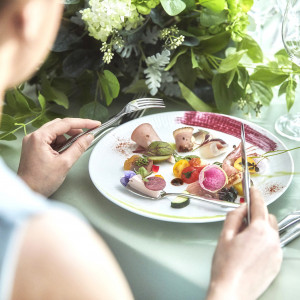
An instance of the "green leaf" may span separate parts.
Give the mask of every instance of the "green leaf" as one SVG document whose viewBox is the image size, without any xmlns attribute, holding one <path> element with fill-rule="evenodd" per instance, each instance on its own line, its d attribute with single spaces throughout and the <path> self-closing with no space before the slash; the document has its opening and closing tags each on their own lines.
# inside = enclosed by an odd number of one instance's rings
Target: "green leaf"
<svg viewBox="0 0 300 300">
<path fill-rule="evenodd" d="M 222 10 L 221 12 L 217 12 L 207 9 L 204 8 L 201 13 L 200 24 L 203 26 L 207 27 L 219 25 L 223 23 L 227 22 L 227 12 Z"/>
<path fill-rule="evenodd" d="M 238 50 L 249 50 L 247 51 L 247 55 L 254 63 L 258 63 L 263 61 L 263 53 L 259 45 L 251 36 L 247 35 L 245 35 L 242 40 L 238 45 Z"/>
<path fill-rule="evenodd" d="M 249 74 L 247 70 L 245 69 L 247 68 L 242 67 L 238 67 L 237 69 L 238 81 L 238 85 L 243 89 L 245 89 L 249 81 Z"/>
<path fill-rule="evenodd" d="M 191 57 L 188 55 L 183 55 L 185 56 L 180 56 L 174 68 L 174 70 L 176 73 L 180 81 L 182 81 L 185 85 L 191 89 L 193 89 L 194 86 L 197 78 L 197 70 L 192 67 Z"/>
<path fill-rule="evenodd" d="M 228 88 L 229 88 L 234 78 L 237 71 L 237 67 L 236 69 L 234 69 L 230 71 L 227 73 L 225 73 L 227 77 L 227 82 L 226 84 Z"/>
<path fill-rule="evenodd" d="M 256 101 L 260 101 L 263 105 L 268 106 L 270 103 L 273 97 L 273 93 L 271 88 L 263 83 L 264 82 L 251 81 L 250 84 L 251 89 L 253 93 L 254 98 Z"/>
<path fill-rule="evenodd" d="M 289 111 L 293 105 L 295 101 L 295 92 L 297 85 L 296 81 L 291 78 L 292 79 L 288 80 L 288 84 L 286 88 L 286 98 L 287 110 Z"/>
<path fill-rule="evenodd" d="M 240 1 L 241 3 L 243 12 L 248 12 L 251 8 L 253 6 L 254 0 L 242 0 Z"/>
<path fill-rule="evenodd" d="M 186 7 L 186 4 L 181 0 L 160 0 L 161 4 L 165 11 L 168 15 L 173 16 L 180 14 Z"/>
<path fill-rule="evenodd" d="M 41 94 L 39 92 L 38 99 L 38 100 L 42 109 L 42 111 L 45 111 L 46 107 L 46 101 L 45 97 Z"/>
<path fill-rule="evenodd" d="M 146 84 L 144 79 L 140 79 L 140 80 L 135 81 L 131 83 L 128 87 L 123 90 L 126 94 L 128 93 L 133 94 L 142 93 L 146 93 L 148 92 L 148 88 Z"/>
<path fill-rule="evenodd" d="M 211 54 L 216 53 L 224 49 L 228 44 L 230 40 L 231 36 L 230 31 L 226 31 L 218 34 L 205 36 L 199 37 L 200 41 L 199 49 L 203 51 L 203 53 L 209 53 Z"/>
<path fill-rule="evenodd" d="M 250 76 L 251 80 L 257 81 L 261 81 L 268 85 L 269 86 L 276 86 L 280 84 L 288 78 L 288 75 L 278 74 L 273 72 L 268 69 L 258 69 Z"/>
<path fill-rule="evenodd" d="M 87 70 L 96 70 L 100 68 L 104 63 L 100 56 L 99 51 L 83 49 L 77 49 L 73 51 L 63 60 L 63 61 L 62 65 L 64 74 L 70 77 L 74 77 L 75 78 L 79 76 L 84 72 Z"/>
<path fill-rule="evenodd" d="M 239 62 L 243 56 L 247 51 L 248 50 L 242 50 L 230 55 L 223 60 L 222 61 L 219 67 L 218 72 L 221 73 L 226 73 L 237 68 Z"/>
<path fill-rule="evenodd" d="M 79 115 L 81 118 L 85 118 L 90 119 L 102 121 L 102 122 L 106 120 L 108 115 L 108 111 L 106 107 L 102 105 L 95 101 L 84 105 L 85 106 L 82 106 L 80 110 Z"/>
<path fill-rule="evenodd" d="M 212 83 L 213 91 L 216 105 L 219 111 L 223 113 L 228 114 L 230 113 L 231 106 L 233 101 L 236 101 L 243 96 L 244 92 L 238 84 L 237 81 L 237 77 L 236 75 L 234 79 L 228 89 L 227 84 L 227 78 L 226 74 L 216 74 L 213 78 Z"/>
<path fill-rule="evenodd" d="M 226 8 L 227 8 L 227 2 L 224 0 L 199 0 L 199 4 L 212 10 L 216 12 L 220 12 Z"/>
<path fill-rule="evenodd" d="M 15 119 L 11 116 L 6 114 L 2 114 L 1 118 L 1 122 L 0 131 L 10 131 L 14 129 L 15 127 Z"/>
<path fill-rule="evenodd" d="M 178 58 L 182 55 L 187 52 L 188 48 L 184 47 L 181 47 L 183 48 L 179 48 L 181 49 L 174 54 L 170 62 L 166 68 L 165 67 L 165 71 L 167 71 L 171 69 L 176 63 Z"/>
<path fill-rule="evenodd" d="M 26 114 L 24 113 L 32 112 L 31 108 L 30 107 L 26 97 L 24 96 L 22 92 L 16 89 L 13 92 L 14 98 L 16 102 L 15 102 L 17 110 L 17 111 Z"/>
<path fill-rule="evenodd" d="M 4 140 L 9 141 L 16 140 L 17 138 L 15 135 L 11 133 L 9 135 L 7 132 L 3 132 L 5 133 L 0 134 L 0 140 Z"/>
<path fill-rule="evenodd" d="M 69 101 L 67 96 L 61 91 L 51 86 L 51 85 L 45 74 L 42 74 L 41 76 L 41 80 L 42 86 L 41 93 L 48 101 L 52 101 L 59 105 L 59 106 L 63 106 L 66 109 L 70 108 L 69 107 Z"/>
<path fill-rule="evenodd" d="M 81 36 L 77 34 L 78 28 L 78 26 L 68 21 L 64 20 L 63 20 L 60 26 L 58 34 L 52 50 L 54 52 L 62 52 L 67 51 L 72 49 L 76 49 L 76 45 L 78 41 L 79 43 L 80 37 Z"/>
<path fill-rule="evenodd" d="M 116 76 L 111 72 L 107 70 L 103 72 L 104 73 L 99 75 L 99 83 L 101 87 L 101 89 L 107 105 L 109 106 L 112 102 L 114 98 L 115 98 L 119 95 L 120 87 L 119 82 Z"/>
<path fill-rule="evenodd" d="M 183 98 L 187 101 L 192 108 L 197 111 L 202 111 L 211 112 L 212 110 L 212 108 L 195 95 L 190 89 L 186 87 L 183 83 L 179 82 L 178 82 Z"/>
<path fill-rule="evenodd" d="M 192 68 L 195 69 L 193 68 L 198 68 L 200 67 L 197 60 L 195 55 L 193 49 L 191 49 L 191 56 Z"/>
<path fill-rule="evenodd" d="M 278 92 L 278 96 L 280 96 L 285 93 L 286 93 L 286 89 L 288 84 L 288 80 L 286 81 L 284 81 L 281 85 Z"/>
<path fill-rule="evenodd" d="M 118 80 L 116 76 L 110 71 L 108 70 L 104 70 L 104 72 L 103 72 L 108 84 L 110 91 L 111 95 L 113 99 L 118 97 L 120 89 L 120 85 Z"/>
</svg>

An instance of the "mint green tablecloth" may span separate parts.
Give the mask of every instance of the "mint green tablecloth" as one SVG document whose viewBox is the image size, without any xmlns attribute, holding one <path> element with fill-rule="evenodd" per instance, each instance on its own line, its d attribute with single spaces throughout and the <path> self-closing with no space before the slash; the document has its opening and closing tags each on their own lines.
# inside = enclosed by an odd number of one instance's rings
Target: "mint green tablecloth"
<svg viewBox="0 0 300 300">
<path fill-rule="evenodd" d="M 62 186 L 52 197 L 58 200 L 73 205 L 82 211 L 107 242 L 117 258 L 130 284 L 136 299 L 166 300 L 171 299 L 204 299 L 209 280 L 211 261 L 216 244 L 223 222 L 202 224 L 183 224 L 171 223 L 149 219 L 132 213 L 117 206 L 103 197 L 93 185 L 89 177 L 88 162 L 91 151 L 87 151 L 71 170 Z M 284 250 L 284 256 L 281 273 L 269 289 L 261 298 L 265 300 L 297 299 L 300 292 L 299 276 L 300 272 L 300 238 L 287 246 Z M 298 174 L 284 195 L 269 206 L 269 210 L 279 219 L 291 211 L 300 209 L 299 193 L 300 177 Z M 0 142 L 0 154 L 12 169 L 17 170 L 21 144 L 21 138 L 13 142 Z M 274 120 L 286 109 L 283 101 L 275 99 L 271 107 L 265 110 L 262 119 L 252 120 L 274 133 Z M 295 162 L 296 172 L 300 172 L 299 162 L 300 156 L 300 150 L 291 152 Z M 286 139 L 282 139 L 289 149 L 300 144 Z M 185 107 L 167 106 L 167 110 L 181 110 Z M 300 100 L 293 109 L 299 112 Z"/>
</svg>

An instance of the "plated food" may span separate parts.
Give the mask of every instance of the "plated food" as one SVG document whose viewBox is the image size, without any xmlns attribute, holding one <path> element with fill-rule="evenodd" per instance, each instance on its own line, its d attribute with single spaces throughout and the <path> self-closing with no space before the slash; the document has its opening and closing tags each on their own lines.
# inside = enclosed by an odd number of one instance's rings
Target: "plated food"
<svg viewBox="0 0 300 300">
<path fill-rule="evenodd" d="M 169 184 L 177 186 L 178 192 L 185 192 L 188 197 L 181 197 L 180 205 L 175 205 L 171 201 L 171 207 L 176 208 L 183 208 L 190 203 L 188 195 L 192 194 L 203 197 L 238 203 L 242 203 L 243 201 L 241 144 L 235 145 L 230 149 L 228 143 L 219 137 L 212 134 L 211 132 L 201 129 L 194 130 L 194 127 L 180 127 L 169 133 L 171 138 L 167 141 L 162 141 L 158 134 L 150 123 L 142 123 L 135 128 L 131 134 L 131 139 L 135 144 L 135 148 L 132 150 L 133 154 L 125 160 L 123 167 L 125 171 L 124 175 L 120 180 L 123 185 L 143 195 L 159 199 L 167 183 L 164 178 L 164 172 L 161 172 L 159 165 L 164 162 L 169 162 L 169 172 L 172 170 L 174 177 Z M 258 147 L 249 146 L 247 157 L 250 172 L 253 175 L 261 174 L 260 165 L 265 169 L 268 162 L 259 154 L 254 151 Z M 227 153 L 224 159 L 219 159 L 223 153 Z M 174 199 L 177 204 L 178 200 Z"/>
<path fill-rule="evenodd" d="M 258 125 L 234 117 L 216 114 L 186 111 L 177 111 L 150 115 L 126 123 L 112 130 L 99 141 L 92 151 L 89 162 L 89 174 L 94 185 L 103 196 L 99 195 L 99 205 L 108 200 L 130 212 L 146 217 L 170 222 L 193 223 L 204 223 L 224 220 L 226 211 L 199 201 L 191 200 L 190 204 L 181 209 L 175 209 L 169 204 L 177 198 L 167 198 L 156 200 L 143 198 L 130 192 L 120 183 L 120 179 L 124 174 L 124 162 L 133 155 L 141 156 L 143 153 L 134 153 L 138 145 L 131 139 L 131 135 L 136 128 L 143 123 L 149 123 L 162 141 L 175 144 L 173 133 L 176 129 L 184 127 L 194 127 L 193 133 L 203 130 L 224 141 L 228 146 L 226 151 L 214 158 L 202 158 L 199 149 L 191 152 L 182 152 L 178 155 L 183 157 L 196 154 L 201 157 L 202 165 L 206 162 L 210 164 L 217 162 L 223 162 L 227 155 L 234 150 L 234 146 L 238 146 L 240 142 L 240 134 L 241 122 L 246 123 L 246 135 L 247 147 L 255 146 L 258 154 L 281 149 L 286 149 L 285 145 L 274 135 Z M 270 157 L 264 167 L 259 165 L 260 176 L 251 175 L 255 185 L 263 194 L 267 205 L 280 198 L 291 182 L 294 169 L 291 154 L 288 152 L 278 156 Z M 157 175 L 162 175 L 166 183 L 165 191 L 170 192 L 184 191 L 190 184 L 186 183 L 178 186 L 175 179 L 180 178 L 172 173 L 176 163 L 165 160 L 160 162 L 154 161 L 154 166 L 159 166 L 158 170 L 154 168 L 152 176 Z M 197 161 L 191 159 L 187 162 L 197 165 Z M 238 195 L 236 201 L 242 197 Z M 184 163 L 178 170 L 183 166 L 188 167 Z M 281 201 L 286 200 L 282 196 Z M 128 213 L 125 217 L 131 217 Z M 172 179 L 176 182 L 171 184 Z M 285 174 L 280 175 L 283 171 Z"/>
</svg>

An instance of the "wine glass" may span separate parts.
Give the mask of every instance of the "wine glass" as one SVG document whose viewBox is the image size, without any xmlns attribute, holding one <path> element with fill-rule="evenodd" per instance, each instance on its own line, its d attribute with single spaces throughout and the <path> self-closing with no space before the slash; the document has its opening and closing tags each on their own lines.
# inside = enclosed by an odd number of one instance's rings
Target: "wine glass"
<svg viewBox="0 0 300 300">
<path fill-rule="evenodd" d="M 300 0 L 288 0 L 282 23 L 282 40 L 285 48 L 291 60 L 300 67 Z M 275 130 L 281 135 L 290 139 L 300 141 L 300 113 L 298 112 L 293 114 L 289 113 L 280 117 L 275 124 Z"/>
</svg>

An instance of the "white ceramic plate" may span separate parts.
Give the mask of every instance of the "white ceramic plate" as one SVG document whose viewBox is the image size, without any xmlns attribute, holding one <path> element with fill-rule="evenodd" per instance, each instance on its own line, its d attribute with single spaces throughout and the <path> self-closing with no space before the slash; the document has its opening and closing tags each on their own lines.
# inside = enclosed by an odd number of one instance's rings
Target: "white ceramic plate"
<svg viewBox="0 0 300 300">
<path fill-rule="evenodd" d="M 143 123 L 150 123 L 163 141 L 174 143 L 173 131 L 178 128 L 190 125 L 196 129 L 202 128 L 212 133 L 217 137 L 222 139 L 230 145 L 228 152 L 214 159 L 206 161 L 210 163 L 217 161 L 222 162 L 226 155 L 233 149 L 233 145 L 238 145 L 240 141 L 240 121 L 244 122 L 246 126 L 246 140 L 263 148 L 257 150 L 257 153 L 264 153 L 272 148 L 281 149 L 286 149 L 285 145 L 275 136 L 259 126 L 237 118 L 218 114 L 193 112 L 168 112 L 143 117 L 124 124 L 116 128 L 103 137 L 94 148 L 89 160 L 89 171 L 91 179 L 95 186 L 107 199 L 129 211 L 147 217 L 164 221 L 188 223 L 199 223 L 212 222 L 224 220 L 227 211 L 197 201 L 191 200 L 191 204 L 181 209 L 175 209 L 170 207 L 170 199 L 150 200 L 133 195 L 121 185 L 120 180 L 124 173 L 123 168 L 124 161 L 133 154 L 132 152 L 135 148 L 134 142 L 130 140 L 131 133 L 137 126 Z M 262 176 L 252 178 L 256 187 L 263 193 L 266 203 L 270 204 L 281 196 L 291 183 L 294 166 L 290 152 L 271 157 L 267 161 L 267 167 Z M 173 165 L 164 161 L 160 166 L 159 174 L 163 175 L 167 183 L 165 191 L 185 191 L 186 185 L 175 187 L 170 183 L 173 178 L 172 171 Z M 285 176 L 277 174 L 281 172 L 287 172 Z"/>
</svg>

